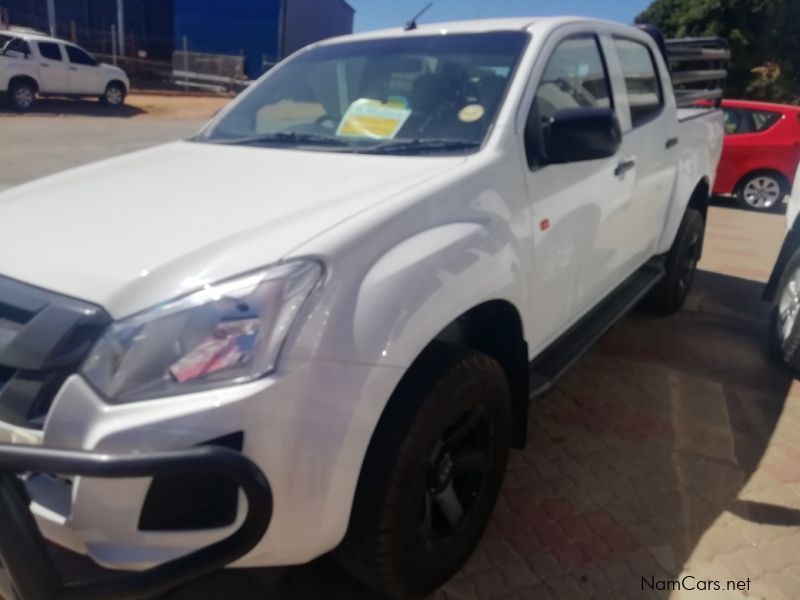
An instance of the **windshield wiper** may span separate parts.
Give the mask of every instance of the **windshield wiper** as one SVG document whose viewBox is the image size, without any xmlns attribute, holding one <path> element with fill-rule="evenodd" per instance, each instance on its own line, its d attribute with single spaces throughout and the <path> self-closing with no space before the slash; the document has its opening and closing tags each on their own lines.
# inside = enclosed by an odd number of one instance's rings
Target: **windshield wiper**
<svg viewBox="0 0 800 600">
<path fill-rule="evenodd" d="M 360 152 L 380 154 L 422 154 L 436 152 L 463 151 L 475 149 L 480 146 L 480 142 L 460 139 L 436 138 L 405 139 L 388 141 L 374 146 L 361 149 Z"/>
<path fill-rule="evenodd" d="M 329 136 L 307 133 L 285 132 L 259 134 L 234 138 L 209 139 L 203 140 L 198 138 L 198 141 L 207 141 L 213 143 L 231 145 L 260 145 L 301 146 L 305 145 L 324 146 L 346 146 L 347 144 L 342 140 Z"/>
</svg>

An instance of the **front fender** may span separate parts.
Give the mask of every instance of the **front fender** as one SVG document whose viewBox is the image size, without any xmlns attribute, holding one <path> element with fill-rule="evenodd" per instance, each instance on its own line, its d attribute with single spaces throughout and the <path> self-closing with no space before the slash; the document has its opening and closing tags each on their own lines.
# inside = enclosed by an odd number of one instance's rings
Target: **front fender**
<svg viewBox="0 0 800 600">
<path fill-rule="evenodd" d="M 520 276 L 520 260 L 505 219 L 488 219 L 483 222 L 462 221 L 434 226 L 396 241 L 387 235 L 374 234 L 359 242 L 360 253 L 346 252 L 347 259 L 332 262 L 324 284 L 290 350 L 292 361 L 305 354 L 319 366 L 307 374 L 309 394 L 301 393 L 294 399 L 294 406 L 304 405 L 295 423 L 314 430 L 313 436 L 292 434 L 290 444 L 296 444 L 298 455 L 314 439 L 315 461 L 322 464 L 325 484 L 317 490 L 321 500 L 319 530 L 325 534 L 325 544 L 318 551 L 331 550 L 343 537 L 348 525 L 352 501 L 369 444 L 389 399 L 409 367 L 429 343 L 451 322 L 478 304 L 495 299 L 506 300 L 520 306 L 525 278 Z M 393 232 L 402 228 L 395 222 Z M 372 253 L 377 245 L 384 250 Z"/>
<path fill-rule="evenodd" d="M 413 235 L 396 245 L 378 259 L 364 276 L 355 297 L 352 327 L 352 349 L 359 362 L 389 366 L 408 367 L 431 341 L 449 324 L 472 308 L 489 300 L 506 300 L 517 306 L 521 300 L 523 291 L 520 261 L 511 243 L 491 234 L 487 226 L 472 222 L 460 222 L 435 227 Z"/>
</svg>

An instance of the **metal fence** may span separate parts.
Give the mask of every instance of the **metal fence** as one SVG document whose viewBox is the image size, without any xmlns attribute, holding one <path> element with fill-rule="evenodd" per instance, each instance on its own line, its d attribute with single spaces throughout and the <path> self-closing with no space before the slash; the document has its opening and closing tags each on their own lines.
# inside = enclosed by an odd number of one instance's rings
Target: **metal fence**
<svg viewBox="0 0 800 600">
<path fill-rule="evenodd" d="M 244 54 L 233 55 L 204 53 L 193 47 L 192 39 L 185 37 L 177 41 L 171 37 L 144 36 L 133 30 L 126 31 L 124 36 L 119 36 L 115 22 L 98 29 L 87 29 L 78 26 L 74 20 L 67 23 L 60 22 L 56 24 L 55 36 L 74 43 L 94 54 L 102 61 L 118 65 L 125 70 L 131 80 L 133 87 L 149 89 L 190 89 L 220 92 L 239 91 L 249 84 Z M 27 15 L 23 28 L 50 35 L 48 20 L 36 15 Z M 275 56 L 262 56 L 259 65 L 249 65 L 249 71 L 265 72 L 278 62 Z M 15 24 L 8 22 L 8 15 L 0 0 L 0 29 L 18 29 Z M 122 38 L 124 45 L 119 45 Z"/>
</svg>

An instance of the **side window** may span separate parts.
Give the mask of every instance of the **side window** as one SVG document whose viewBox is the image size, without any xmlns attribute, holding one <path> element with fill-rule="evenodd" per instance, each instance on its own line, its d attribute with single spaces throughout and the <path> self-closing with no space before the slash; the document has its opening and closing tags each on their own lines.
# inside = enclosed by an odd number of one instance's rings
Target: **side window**
<svg viewBox="0 0 800 600">
<path fill-rule="evenodd" d="M 614 42 L 621 65 L 630 106 L 632 123 L 634 128 L 640 126 L 656 116 L 661 112 L 663 105 L 663 94 L 654 58 L 649 48 L 645 44 L 627 39 L 615 38 Z"/>
<path fill-rule="evenodd" d="M 748 133 L 753 133 L 755 126 L 752 117 L 752 111 L 735 108 L 725 108 L 724 113 L 726 134 L 733 135 Z"/>
<path fill-rule="evenodd" d="M 596 38 L 588 35 L 566 39 L 560 43 L 554 51 L 548 63 L 536 93 L 535 101 L 539 116 L 545 128 L 558 110 L 585 108 L 611 108 L 612 104 L 607 74 Z"/>
<path fill-rule="evenodd" d="M 84 51 L 76 47 L 67 45 L 66 47 L 69 63 L 90 66 L 94 66 L 98 63 L 93 57 Z"/>
<path fill-rule="evenodd" d="M 740 108 L 724 108 L 726 134 L 731 135 L 762 132 L 766 131 L 776 124 L 782 117 L 781 113 L 769 111 L 763 111 Z"/>
<path fill-rule="evenodd" d="M 58 43 L 44 42 L 38 42 L 38 46 L 39 52 L 43 58 L 50 60 L 57 61 L 62 61 L 62 57 L 60 49 Z"/>
<path fill-rule="evenodd" d="M 755 132 L 762 132 L 768 130 L 780 120 L 782 115 L 780 113 L 767 111 L 751 111 Z"/>
</svg>

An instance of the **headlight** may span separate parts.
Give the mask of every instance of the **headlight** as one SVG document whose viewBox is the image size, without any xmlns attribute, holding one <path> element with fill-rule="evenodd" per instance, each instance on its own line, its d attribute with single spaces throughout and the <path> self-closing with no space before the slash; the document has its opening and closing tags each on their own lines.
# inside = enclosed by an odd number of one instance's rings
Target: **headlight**
<svg viewBox="0 0 800 600">
<path fill-rule="evenodd" d="M 312 261 L 296 261 L 208 286 L 196 292 L 113 324 L 93 348 L 82 369 L 83 376 L 111 403 L 122 403 L 191 392 L 229 384 L 252 381 L 274 370 L 280 349 L 299 310 L 321 276 L 322 266 Z"/>
</svg>

